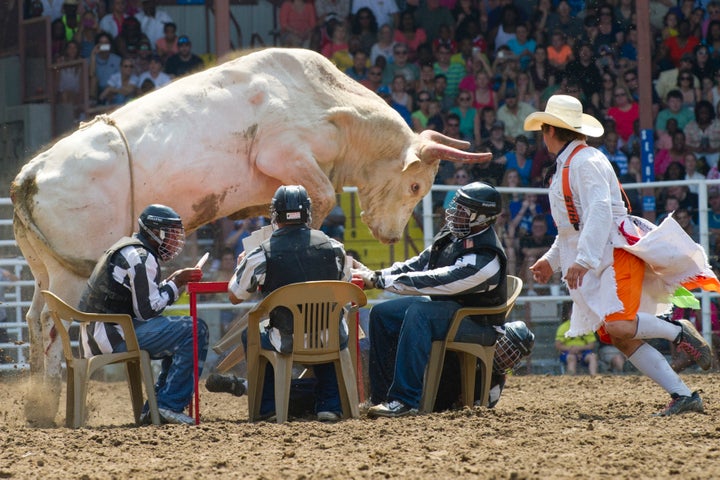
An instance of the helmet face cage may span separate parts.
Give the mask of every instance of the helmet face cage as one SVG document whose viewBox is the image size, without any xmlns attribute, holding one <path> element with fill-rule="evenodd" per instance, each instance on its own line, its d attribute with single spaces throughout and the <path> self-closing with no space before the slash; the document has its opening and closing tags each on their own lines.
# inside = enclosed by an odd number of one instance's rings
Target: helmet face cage
<svg viewBox="0 0 720 480">
<path fill-rule="evenodd" d="M 185 234 L 184 229 L 182 226 L 178 228 L 165 228 L 160 231 L 162 242 L 158 248 L 158 254 L 163 261 L 169 261 L 175 258 L 183 249 L 185 241 Z"/>
<path fill-rule="evenodd" d="M 494 373 L 503 374 L 515 368 L 521 359 L 521 358 L 530 354 L 534 345 L 535 336 L 522 321 L 516 321 L 505 325 L 505 334 L 500 337 L 497 342 L 493 365 Z"/>
<path fill-rule="evenodd" d="M 145 234 L 158 244 L 157 251 L 158 255 L 162 261 L 169 261 L 173 259 L 182 251 L 185 241 L 185 234 L 183 225 L 179 220 L 169 219 L 165 219 L 153 216 L 146 216 L 144 222 L 142 218 L 138 219 L 138 224 Z"/>
<path fill-rule="evenodd" d="M 454 198 L 448 206 L 445 212 L 446 223 L 451 233 L 457 238 L 463 238 L 469 235 L 473 227 L 485 225 L 490 223 L 495 220 L 496 216 L 490 216 L 482 215 L 467 206 L 457 202 Z"/>
<path fill-rule="evenodd" d="M 494 356 L 493 367 L 494 373 L 503 374 L 513 369 L 519 362 L 522 357 L 522 353 L 505 334 L 498 339 Z"/>
</svg>

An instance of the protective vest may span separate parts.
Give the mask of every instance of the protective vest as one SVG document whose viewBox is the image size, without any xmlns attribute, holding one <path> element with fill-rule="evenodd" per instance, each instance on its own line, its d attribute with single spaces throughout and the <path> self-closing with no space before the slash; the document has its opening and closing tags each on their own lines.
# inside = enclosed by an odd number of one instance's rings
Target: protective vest
<svg viewBox="0 0 720 480">
<path fill-rule="evenodd" d="M 261 289 L 261 294 L 265 297 L 275 290 L 286 285 L 306 281 L 341 280 L 345 261 L 344 254 L 334 248 L 329 238 L 321 231 L 311 229 L 304 225 L 292 225 L 276 230 L 269 239 L 261 244 L 266 258 L 266 271 L 265 282 Z M 293 348 L 293 318 L 291 313 L 286 307 L 278 307 L 269 312 L 270 326 L 280 331 L 280 345 L 276 346 L 281 353 L 291 353 Z M 346 329 L 341 328 L 341 343 L 348 341 Z"/>
<path fill-rule="evenodd" d="M 274 232 L 270 238 L 261 244 L 266 258 L 266 270 L 265 283 L 261 288 L 261 292 L 264 298 L 278 288 L 293 283 L 307 281 L 330 280 L 341 280 L 345 258 L 337 253 L 328 237 L 321 231 L 311 229 L 303 225 L 284 227 Z"/>
<path fill-rule="evenodd" d="M 501 264 L 501 278 L 505 278 L 507 258 L 503 248 L 493 228 L 487 228 L 484 232 L 456 241 L 449 230 L 443 229 L 433 241 L 428 266 L 428 270 L 453 265 L 457 259 L 464 255 L 489 250 L 497 254 Z M 452 300 L 457 302 L 464 306 L 494 306 L 504 303 L 507 298 L 507 290 L 506 285 L 503 281 L 497 288 L 487 292 L 473 293 L 463 295 L 453 296 Z M 432 300 L 449 300 L 443 296 L 432 296 Z"/>
<path fill-rule="evenodd" d="M 130 290 L 117 283 L 112 277 L 112 270 L 110 261 L 115 253 L 127 246 L 139 246 L 147 248 L 138 238 L 130 237 L 123 237 L 106 251 L 100 259 L 88 281 L 87 286 L 82 295 L 79 306 L 79 310 L 90 313 L 116 313 L 127 314 L 134 318 L 134 313 L 132 309 L 132 294 Z"/>
</svg>

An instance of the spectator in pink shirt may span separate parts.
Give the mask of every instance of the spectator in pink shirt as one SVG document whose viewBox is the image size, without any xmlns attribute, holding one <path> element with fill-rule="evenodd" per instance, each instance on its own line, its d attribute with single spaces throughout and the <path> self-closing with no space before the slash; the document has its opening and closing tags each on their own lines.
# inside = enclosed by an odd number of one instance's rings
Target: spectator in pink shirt
<svg viewBox="0 0 720 480">
<path fill-rule="evenodd" d="M 309 47 L 311 37 L 316 25 L 316 13 L 312 2 L 303 0 L 286 0 L 280 7 L 279 17 L 280 29 L 281 30 L 280 39 L 282 45 L 288 47 Z"/>
</svg>

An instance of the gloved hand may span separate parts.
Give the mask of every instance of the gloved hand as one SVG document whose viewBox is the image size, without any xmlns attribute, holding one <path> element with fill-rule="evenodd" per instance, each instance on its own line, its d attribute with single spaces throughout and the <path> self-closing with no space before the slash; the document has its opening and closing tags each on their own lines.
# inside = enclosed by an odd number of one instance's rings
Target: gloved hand
<svg viewBox="0 0 720 480">
<path fill-rule="evenodd" d="M 378 288 L 382 288 L 378 283 L 379 276 L 378 272 L 370 270 L 366 268 L 365 269 L 353 270 L 353 275 L 352 273 L 353 280 L 358 279 L 362 280 L 364 289 Z"/>
<path fill-rule="evenodd" d="M 183 288 L 187 283 L 192 282 L 197 282 L 201 280 L 203 276 L 203 271 L 199 268 L 187 268 L 176 271 L 170 277 L 168 277 L 168 281 L 173 281 L 178 288 L 179 289 Z"/>
</svg>

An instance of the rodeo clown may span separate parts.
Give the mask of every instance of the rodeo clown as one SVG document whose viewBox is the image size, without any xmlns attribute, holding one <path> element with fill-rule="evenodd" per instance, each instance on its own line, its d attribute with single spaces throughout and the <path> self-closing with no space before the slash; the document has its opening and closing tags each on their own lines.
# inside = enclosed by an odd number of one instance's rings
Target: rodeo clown
<svg viewBox="0 0 720 480">
<path fill-rule="evenodd" d="M 365 288 L 379 288 L 405 297 L 390 300 L 374 306 L 370 313 L 370 349 L 369 370 L 372 407 L 367 411 L 370 417 L 398 417 L 417 413 L 423 389 L 423 378 L 433 341 L 445 338 L 455 312 L 465 306 L 496 306 L 506 301 L 506 255 L 495 232 L 491 227 L 501 210 L 501 197 L 493 187 L 480 181 L 460 187 L 446 212 L 446 224 L 433 241 L 432 245 L 415 257 L 382 270 L 372 271 L 357 261 L 353 265 L 353 276 L 362 279 Z M 465 320 L 458 331 L 458 337 L 468 336 L 485 345 L 494 345 L 500 336 L 492 380 L 490 406 L 494 405 L 500 397 L 506 370 L 513 367 L 522 356 L 530 353 L 535 337 L 522 322 L 510 323 L 502 336 L 504 318 L 502 314 L 491 318 L 473 317 Z M 444 375 L 435 409 L 451 407 L 459 397 L 459 381 L 452 381 Z M 455 368 L 449 368 L 459 377 L 459 366 L 456 361 Z"/>
<path fill-rule="evenodd" d="M 526 118 L 524 128 L 529 131 L 540 131 L 549 152 L 556 156 L 556 163 L 549 189 L 549 198 L 553 219 L 558 228 L 558 234 L 551 248 L 531 268 L 535 281 L 546 284 L 555 271 L 561 270 L 574 304 L 568 336 L 577 336 L 596 331 L 604 343 L 613 343 L 633 365 L 667 391 L 671 397 L 670 403 L 659 415 L 672 415 L 687 412 L 703 412 L 703 404 L 698 392 L 691 391 L 660 353 L 644 340 L 656 338 L 666 339 L 688 354 L 706 371 L 711 365 L 711 349 L 689 320 L 667 321 L 656 316 L 669 309 L 672 295 L 681 285 L 689 289 L 700 287 L 717 291 L 720 286 L 708 263 L 702 247 L 692 241 L 670 214 L 658 228 L 644 219 L 629 215 L 623 200 L 623 191 L 608 159 L 600 151 L 586 145 L 586 136 L 601 137 L 605 131 L 599 121 L 583 112 L 581 103 L 573 96 L 555 95 L 548 100 L 545 111 L 533 113 Z"/>
</svg>

